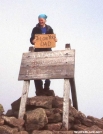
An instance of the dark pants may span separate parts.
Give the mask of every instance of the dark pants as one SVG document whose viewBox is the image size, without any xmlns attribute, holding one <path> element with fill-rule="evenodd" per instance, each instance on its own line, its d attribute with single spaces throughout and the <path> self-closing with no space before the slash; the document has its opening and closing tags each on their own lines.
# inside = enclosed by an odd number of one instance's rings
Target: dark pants
<svg viewBox="0 0 103 134">
<path fill-rule="evenodd" d="M 38 90 L 42 90 L 43 88 L 43 81 L 41 80 L 34 80 L 35 86 L 37 91 Z M 44 85 L 44 89 L 49 89 L 50 85 L 50 80 L 48 79 L 46 79 Z"/>
<path fill-rule="evenodd" d="M 43 89 L 43 81 L 41 80 L 34 80 L 35 85 L 36 89 L 36 90 L 40 90 Z M 35 48 L 35 50 L 33 51 L 37 52 L 48 51 L 52 51 L 51 48 Z M 49 89 L 50 85 L 50 80 L 48 79 L 46 79 L 44 85 L 44 89 Z"/>
</svg>

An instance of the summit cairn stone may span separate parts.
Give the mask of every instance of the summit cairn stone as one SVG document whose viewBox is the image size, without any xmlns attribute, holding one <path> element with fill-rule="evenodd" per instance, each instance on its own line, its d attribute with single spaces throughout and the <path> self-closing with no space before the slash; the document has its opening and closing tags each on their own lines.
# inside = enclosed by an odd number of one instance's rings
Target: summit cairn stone
<svg viewBox="0 0 103 134">
<path fill-rule="evenodd" d="M 74 131 L 97 131 L 101 134 L 103 133 L 103 118 L 99 119 L 95 117 L 89 115 L 87 116 L 83 113 L 80 111 L 79 111 L 73 107 L 70 98 L 69 101 L 69 130 L 67 131 L 64 127 L 62 122 L 63 114 L 63 99 L 62 97 L 54 96 L 34 96 L 36 97 L 31 97 L 27 99 L 26 107 L 26 111 L 22 120 L 17 117 L 15 117 L 15 113 L 19 114 L 18 113 L 20 104 L 20 98 L 14 102 L 12 104 L 12 112 L 11 117 L 9 114 L 9 118 L 7 115 L 1 115 L 0 122 L 0 134 L 74 134 Z"/>
</svg>

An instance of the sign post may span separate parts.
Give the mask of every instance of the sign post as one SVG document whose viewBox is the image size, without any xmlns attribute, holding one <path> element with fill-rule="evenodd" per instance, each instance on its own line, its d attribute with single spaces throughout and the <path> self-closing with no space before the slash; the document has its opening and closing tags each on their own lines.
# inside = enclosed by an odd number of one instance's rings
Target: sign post
<svg viewBox="0 0 103 134">
<path fill-rule="evenodd" d="M 24 82 L 22 94 L 18 118 L 23 118 L 26 110 L 26 104 L 29 90 L 30 80 L 41 79 L 64 79 L 64 83 L 63 102 L 63 119 L 62 124 L 63 122 L 63 129 L 64 127 L 67 131 L 69 128 L 69 104 L 70 88 L 71 88 L 73 103 L 73 105 L 77 110 L 78 108 L 76 93 L 76 90 L 74 77 L 75 61 L 75 50 L 71 49 L 69 44 L 67 44 L 65 50 L 50 51 L 40 52 L 23 53 L 20 69 L 19 74 L 18 80 L 24 80 Z M 41 39 L 41 34 L 40 37 L 38 37 L 37 35 L 37 37 L 39 41 L 43 39 L 44 40 L 43 35 Z M 45 41 L 48 41 L 49 39 L 48 35 L 46 40 L 45 38 Z M 52 37 L 51 35 L 52 40 L 54 40 Z M 36 45 L 38 45 L 37 43 Z"/>
</svg>

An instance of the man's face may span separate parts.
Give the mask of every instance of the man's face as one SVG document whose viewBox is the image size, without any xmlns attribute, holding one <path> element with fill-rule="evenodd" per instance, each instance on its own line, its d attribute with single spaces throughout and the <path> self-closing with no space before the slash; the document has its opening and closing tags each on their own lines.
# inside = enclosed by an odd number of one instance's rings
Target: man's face
<svg viewBox="0 0 103 134">
<path fill-rule="evenodd" d="M 40 18 L 38 19 L 40 26 L 44 26 L 46 22 L 47 21 L 43 18 Z"/>
</svg>

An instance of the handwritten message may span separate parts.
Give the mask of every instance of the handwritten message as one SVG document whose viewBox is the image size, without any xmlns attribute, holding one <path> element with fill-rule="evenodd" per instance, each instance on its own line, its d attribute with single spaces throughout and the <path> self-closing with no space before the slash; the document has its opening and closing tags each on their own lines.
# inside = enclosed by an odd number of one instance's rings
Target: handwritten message
<svg viewBox="0 0 103 134">
<path fill-rule="evenodd" d="M 55 39 L 56 39 L 56 35 L 54 34 L 36 34 L 35 37 L 36 41 L 35 46 L 35 48 L 52 48 L 56 46 Z"/>
</svg>

